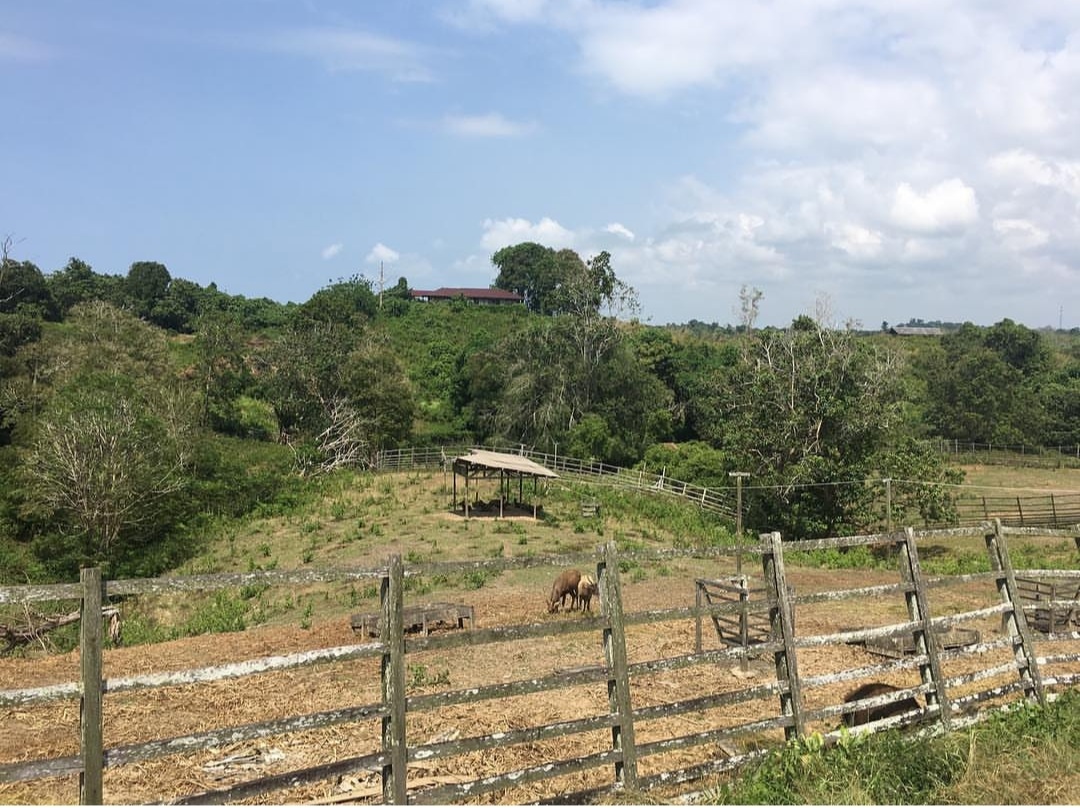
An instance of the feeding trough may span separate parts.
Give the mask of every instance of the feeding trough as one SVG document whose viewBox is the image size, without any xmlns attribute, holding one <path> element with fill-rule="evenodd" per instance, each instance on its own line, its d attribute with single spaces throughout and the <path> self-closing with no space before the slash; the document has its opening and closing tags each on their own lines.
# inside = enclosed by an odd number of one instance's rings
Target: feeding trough
<svg viewBox="0 0 1080 808">
<path fill-rule="evenodd" d="M 916 653 L 914 635 L 906 634 L 880 638 L 873 638 L 866 641 L 865 646 L 867 650 L 873 653 L 894 658 L 902 658 Z M 941 650 L 946 650 L 974 645 L 981 641 L 981 633 L 975 629 L 951 627 L 952 628 L 935 628 L 934 632 Z"/>
<path fill-rule="evenodd" d="M 474 607 L 470 605 L 447 603 L 440 602 L 410 606 L 406 606 L 402 612 L 405 632 L 419 632 L 425 637 L 435 627 L 454 629 L 463 629 L 467 622 L 470 629 L 474 627 Z M 351 615 L 351 627 L 355 632 L 364 636 L 376 637 L 380 634 L 381 612 L 372 612 Z"/>
</svg>

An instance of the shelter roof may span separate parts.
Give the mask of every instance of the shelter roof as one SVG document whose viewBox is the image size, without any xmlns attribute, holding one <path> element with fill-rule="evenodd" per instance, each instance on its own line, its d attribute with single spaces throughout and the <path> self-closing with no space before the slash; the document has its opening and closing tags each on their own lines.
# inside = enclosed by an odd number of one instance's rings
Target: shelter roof
<svg viewBox="0 0 1080 808">
<path fill-rule="evenodd" d="M 542 465 L 522 456 L 485 450 L 474 449 L 468 454 L 457 457 L 454 461 L 455 465 L 459 463 L 491 469 L 496 469 L 540 477 L 558 477 L 556 473 Z"/>
</svg>

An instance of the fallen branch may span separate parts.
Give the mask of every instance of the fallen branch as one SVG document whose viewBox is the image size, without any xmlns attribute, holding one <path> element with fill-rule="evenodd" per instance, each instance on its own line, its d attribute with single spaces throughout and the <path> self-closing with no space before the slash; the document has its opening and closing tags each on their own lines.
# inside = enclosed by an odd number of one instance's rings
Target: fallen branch
<svg viewBox="0 0 1080 808">
<path fill-rule="evenodd" d="M 44 641 L 47 634 L 61 627 L 79 621 L 82 613 L 78 610 L 65 614 L 43 616 L 35 614 L 27 610 L 25 623 L 21 625 L 13 624 L 0 624 L 0 639 L 6 644 L 0 650 L 0 657 L 21 646 L 39 642 L 45 648 Z M 110 640 L 115 644 L 119 644 L 121 623 L 119 609 L 115 607 L 106 607 L 102 609 L 102 617 L 107 621 Z"/>
</svg>

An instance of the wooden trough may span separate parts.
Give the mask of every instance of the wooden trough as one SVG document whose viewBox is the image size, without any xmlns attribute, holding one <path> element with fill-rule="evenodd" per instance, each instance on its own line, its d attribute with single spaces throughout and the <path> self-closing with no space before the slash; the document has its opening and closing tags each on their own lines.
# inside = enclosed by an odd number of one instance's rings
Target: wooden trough
<svg viewBox="0 0 1080 808">
<path fill-rule="evenodd" d="M 467 621 L 469 629 L 475 627 L 474 606 L 441 602 L 406 606 L 403 611 L 405 632 L 419 632 L 426 637 L 432 629 L 437 627 L 455 629 L 464 629 Z M 381 614 L 376 612 L 351 615 L 351 626 L 354 631 L 364 636 L 377 637 L 380 632 Z"/>
<path fill-rule="evenodd" d="M 916 651 L 914 637 L 908 634 L 904 635 L 869 639 L 865 643 L 866 650 L 876 654 L 897 658 L 914 655 Z M 933 629 L 941 650 L 946 650 L 971 646 L 980 642 L 981 636 L 979 630 L 953 627 L 945 629 Z"/>
<path fill-rule="evenodd" d="M 697 607 L 740 602 L 744 606 L 737 612 L 726 614 L 715 614 L 710 616 L 720 642 L 723 646 L 747 648 L 771 640 L 771 625 L 767 612 L 751 608 L 751 601 L 756 606 L 768 598 L 768 591 L 764 586 L 752 587 L 748 576 L 741 575 L 718 579 L 695 578 L 695 603 Z M 703 651 L 702 617 L 698 615 L 695 630 L 695 649 L 698 654 Z M 794 589 L 788 585 L 789 597 L 794 598 Z"/>
<path fill-rule="evenodd" d="M 1030 627 L 1044 634 L 1072 631 L 1075 626 L 1080 626 L 1080 584 L 1075 579 L 1027 578 L 1016 576 L 1017 591 Z M 1061 604 L 1060 601 L 1072 601 L 1072 604 Z"/>
</svg>

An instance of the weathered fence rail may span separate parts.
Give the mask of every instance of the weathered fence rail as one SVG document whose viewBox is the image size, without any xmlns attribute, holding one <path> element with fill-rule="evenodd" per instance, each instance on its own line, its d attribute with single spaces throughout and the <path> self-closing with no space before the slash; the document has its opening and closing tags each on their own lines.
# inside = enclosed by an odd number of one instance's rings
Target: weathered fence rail
<svg viewBox="0 0 1080 808">
<path fill-rule="evenodd" d="M 224 803 L 370 769 L 380 771 L 384 803 L 449 803 L 596 769 L 611 769 L 604 784 L 575 794 L 579 797 L 615 787 L 645 788 L 683 783 L 733 768 L 761 753 L 739 751 L 664 770 L 661 755 L 722 745 L 731 747 L 772 732 L 791 738 L 813 731 L 835 732 L 836 719 L 856 709 L 888 708 L 905 699 L 921 697 L 926 707 L 874 723 L 872 729 L 928 720 L 945 729 L 978 720 L 985 709 L 1019 699 L 1039 701 L 1080 679 L 1080 634 L 1040 634 L 1030 629 L 1006 543 L 1011 530 L 998 522 L 981 528 L 993 571 L 978 575 L 926 578 L 919 567 L 917 541 L 930 534 L 911 530 L 861 537 L 863 544 L 889 544 L 897 550 L 900 583 L 799 595 L 787 583 L 783 553 L 857 544 L 860 537 L 785 543 L 778 534 L 767 534 L 741 552 L 760 557 L 766 592 L 761 601 L 738 601 L 624 614 L 618 555 L 613 542 L 587 557 L 546 557 L 549 565 L 595 563 L 601 591 L 600 616 L 489 628 L 438 636 L 406 637 L 403 621 L 405 576 L 454 567 L 451 563 L 406 569 L 398 556 L 376 569 L 213 576 L 155 581 L 103 581 L 89 569 L 78 586 L 83 603 L 80 682 L 0 692 L 0 705 L 27 706 L 80 697 L 80 754 L 39 760 L 0 763 L 0 783 L 70 775 L 79 775 L 81 803 L 102 803 L 105 770 L 240 742 L 378 720 L 380 743 L 358 755 L 290 772 L 259 777 L 221 789 L 171 797 L 175 802 Z M 377 578 L 382 612 L 379 641 L 175 672 L 111 679 L 102 677 L 101 601 L 110 594 L 178 592 L 271 582 L 283 585 Z M 190 685 L 368 658 L 380 659 L 380 698 L 375 702 L 108 748 L 104 742 L 104 715 L 110 694 L 182 684 Z M 409 656 L 431 651 L 580 635 L 597 638 L 603 663 L 520 680 L 421 694 L 406 693 L 405 672 Z M 494 700 L 600 684 L 607 687 L 607 709 L 593 715 L 453 739 L 416 743 L 406 733 L 407 718 L 457 705 L 482 706 Z M 609 733 L 609 748 L 420 790 L 409 790 L 409 764 L 599 731 Z M 626 631 L 647 624 L 737 616 L 748 610 L 765 616 L 771 630 L 760 644 L 633 661 L 627 654 Z M 718 664 L 745 660 L 748 655 L 773 659 L 774 678 L 731 689 L 643 705 L 638 698 L 656 674 L 701 667 L 705 677 Z M 871 593 L 877 598 L 894 597 L 907 614 L 902 621 L 813 635 L 795 633 L 795 607 L 827 606 L 838 601 L 866 598 Z M 857 644 L 892 635 L 911 638 L 914 652 L 904 658 L 806 676 L 799 674 L 799 657 L 821 648 Z M 752 717 L 687 733 L 636 742 L 635 728 L 656 720 L 772 701 Z M 931 614 L 931 591 L 956 584 L 983 586 L 997 603 L 959 613 Z M 899 691 L 846 704 L 835 701 L 836 684 L 899 677 L 908 679 Z M 960 624 L 1000 624 L 1002 637 L 945 651 L 940 646 L 938 632 Z M 72 584 L 53 587 L 0 588 L 0 602 L 72 596 Z M 686 551 L 634 555 L 643 561 L 697 555 L 713 558 L 736 551 Z M 457 565 L 463 569 L 479 565 L 536 566 L 537 559 L 493 559 Z M 1023 574 L 1035 577 L 1051 574 L 1080 581 L 1080 572 L 1033 570 Z M 659 759 L 660 771 L 640 772 L 642 761 Z M 1051 650 L 1037 654 L 1037 643 Z"/>
</svg>

